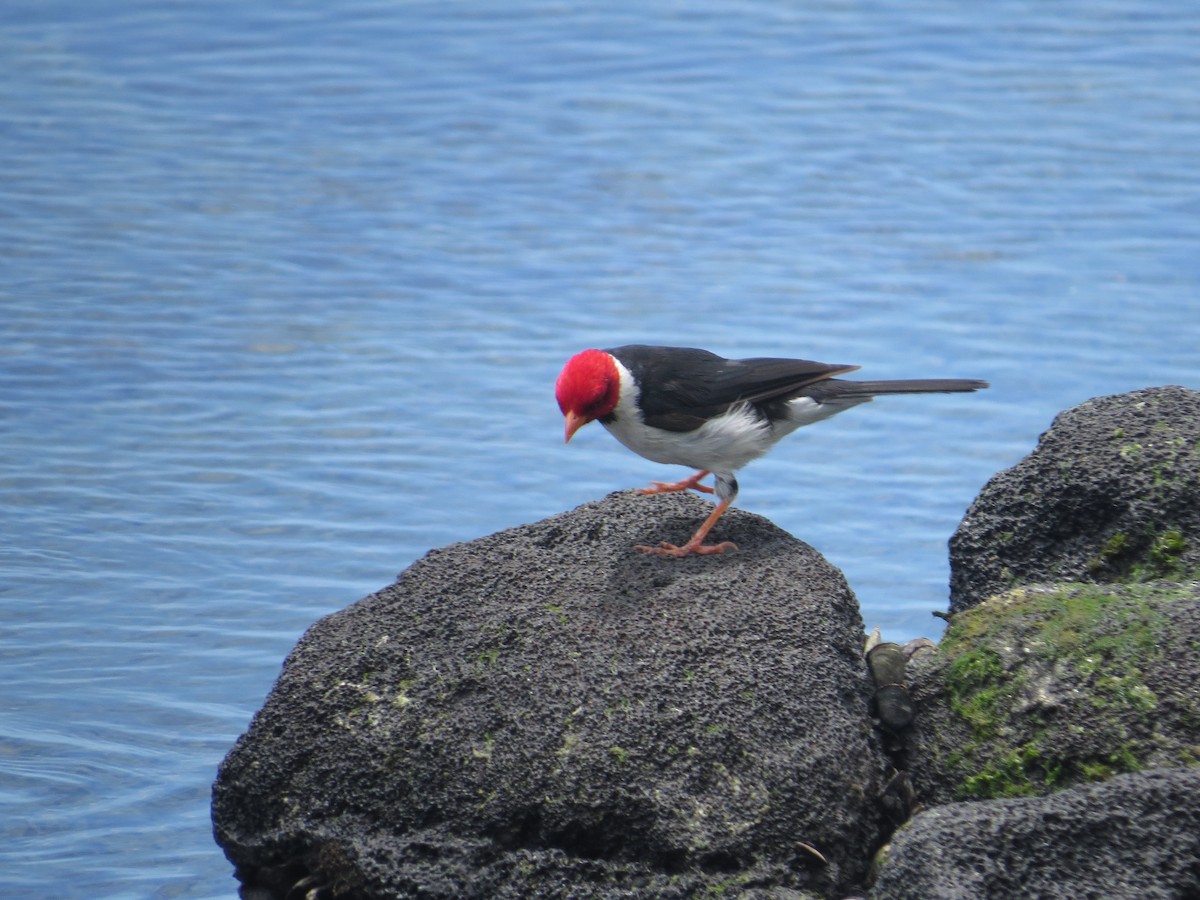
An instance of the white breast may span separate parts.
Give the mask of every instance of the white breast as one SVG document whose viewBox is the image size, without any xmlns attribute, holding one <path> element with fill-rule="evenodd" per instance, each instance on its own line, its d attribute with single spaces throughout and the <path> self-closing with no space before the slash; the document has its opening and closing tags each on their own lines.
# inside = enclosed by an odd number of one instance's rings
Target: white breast
<svg viewBox="0 0 1200 900">
<path fill-rule="evenodd" d="M 736 405 L 723 415 L 707 422 L 692 432 L 673 432 L 646 426 L 637 405 L 638 389 L 629 371 L 618 360 L 617 365 L 621 380 L 620 398 L 615 411 L 616 419 L 604 426 L 626 447 L 644 457 L 660 463 L 680 465 L 717 472 L 733 472 L 765 453 L 780 435 L 747 404 Z"/>
</svg>

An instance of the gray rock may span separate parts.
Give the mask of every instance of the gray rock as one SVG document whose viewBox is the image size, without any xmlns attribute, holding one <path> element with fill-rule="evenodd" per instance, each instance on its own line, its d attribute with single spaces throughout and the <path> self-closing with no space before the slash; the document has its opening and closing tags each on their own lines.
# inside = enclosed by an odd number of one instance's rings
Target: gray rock
<svg viewBox="0 0 1200 900">
<path fill-rule="evenodd" d="M 898 832 L 889 848 L 870 896 L 873 900 L 1000 900 L 1103 898 L 1107 900 L 1161 900 L 1200 896 L 1200 769 L 1164 769 L 1151 772 L 1122 775 L 1105 783 L 1074 788 L 1047 797 L 952 804 L 923 812 Z"/>
<path fill-rule="evenodd" d="M 963 610 L 998 592 L 1025 584 L 1065 581 L 1111 582 L 1163 578 L 1179 580 L 1200 569 L 1200 393 L 1171 385 L 1094 399 L 1059 415 L 1028 458 L 990 479 L 951 539 L 951 611 Z"/>
<path fill-rule="evenodd" d="M 1189 766 L 1200 759 L 1200 583 L 1161 583 L 1130 585 L 1073 584 L 1019 588 L 955 615 L 938 651 L 914 658 L 907 672 L 917 715 L 908 733 L 909 773 L 918 801 L 930 806 L 951 801 L 1040 794 L 1142 768 Z"/>
<path fill-rule="evenodd" d="M 718 524 L 714 539 L 735 541 L 742 549 L 719 556 L 673 560 L 634 553 L 635 542 L 685 541 L 712 505 L 692 496 L 620 493 L 547 520 L 429 553 L 389 587 L 314 625 L 291 654 L 271 696 L 221 766 L 213 796 L 214 832 L 247 888 L 280 896 L 299 879 L 351 897 L 685 897 L 711 891 L 765 897 L 839 896 L 861 880 L 884 829 L 876 803 L 886 765 L 869 722 L 870 683 L 862 656 L 863 629 L 857 604 L 840 573 L 813 550 L 759 517 L 734 509 Z"/>
</svg>

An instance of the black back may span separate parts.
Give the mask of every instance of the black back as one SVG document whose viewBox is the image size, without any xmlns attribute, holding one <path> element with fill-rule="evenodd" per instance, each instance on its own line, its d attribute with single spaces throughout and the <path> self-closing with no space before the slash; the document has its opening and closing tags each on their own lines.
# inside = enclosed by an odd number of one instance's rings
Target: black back
<svg viewBox="0 0 1200 900">
<path fill-rule="evenodd" d="M 672 431 L 683 432 L 698 429 L 707 419 L 721 414 L 737 403 L 764 404 L 763 412 L 766 416 L 772 401 L 785 401 L 799 395 L 809 385 L 860 368 L 856 366 L 827 364 L 808 360 L 774 358 L 726 359 L 703 349 L 627 345 L 607 350 L 631 371 L 641 390 L 640 403 L 646 425 Z"/>
</svg>

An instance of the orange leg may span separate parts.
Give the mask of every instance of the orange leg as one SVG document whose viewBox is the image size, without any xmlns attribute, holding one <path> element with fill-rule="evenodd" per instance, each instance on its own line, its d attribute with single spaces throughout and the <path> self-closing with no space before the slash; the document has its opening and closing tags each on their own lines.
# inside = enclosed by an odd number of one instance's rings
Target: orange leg
<svg viewBox="0 0 1200 900">
<path fill-rule="evenodd" d="M 644 495 L 681 491 L 692 489 L 706 493 L 713 493 L 714 489 L 705 485 L 700 485 L 699 481 L 710 474 L 708 470 L 700 470 L 691 476 L 675 483 L 655 481 L 651 483 L 651 487 L 639 489 L 638 493 Z"/>
<path fill-rule="evenodd" d="M 633 549 L 645 553 L 680 558 L 693 554 L 704 555 L 721 553 L 727 550 L 737 549 L 736 544 L 726 541 L 708 546 L 702 543 L 705 537 L 732 502 L 732 497 L 720 501 L 689 541 L 684 546 L 677 546 L 664 541 L 656 547 L 637 545 Z"/>
</svg>

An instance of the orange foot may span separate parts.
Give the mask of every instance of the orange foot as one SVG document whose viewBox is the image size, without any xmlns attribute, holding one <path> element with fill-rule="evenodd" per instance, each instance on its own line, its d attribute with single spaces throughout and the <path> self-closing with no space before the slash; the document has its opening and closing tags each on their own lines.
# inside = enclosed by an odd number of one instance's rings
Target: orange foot
<svg viewBox="0 0 1200 900">
<path fill-rule="evenodd" d="M 693 554 L 700 555 L 707 555 L 723 553 L 727 550 L 737 550 L 737 545 L 729 541 L 725 541 L 718 544 L 707 545 L 699 543 L 689 543 L 682 546 L 673 545 L 667 542 L 662 542 L 657 546 L 635 545 L 634 549 L 642 553 L 680 558 Z"/>
<path fill-rule="evenodd" d="M 727 550 L 738 549 L 734 543 L 725 541 L 718 544 L 708 545 L 703 543 L 706 536 L 731 503 L 733 497 L 722 499 L 685 545 L 679 546 L 664 542 L 655 547 L 644 545 L 635 545 L 634 549 L 643 553 L 680 558 L 693 554 L 706 555 L 722 553 Z M 709 473 L 701 472 L 686 481 L 694 481 Z"/>
<path fill-rule="evenodd" d="M 672 483 L 657 481 L 653 481 L 649 488 L 637 489 L 639 494 L 646 495 L 670 492 L 676 492 L 691 489 L 706 493 L 714 493 L 713 487 L 699 484 L 699 481 L 710 474 L 708 470 L 702 470 L 678 482 Z"/>
</svg>

